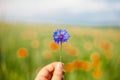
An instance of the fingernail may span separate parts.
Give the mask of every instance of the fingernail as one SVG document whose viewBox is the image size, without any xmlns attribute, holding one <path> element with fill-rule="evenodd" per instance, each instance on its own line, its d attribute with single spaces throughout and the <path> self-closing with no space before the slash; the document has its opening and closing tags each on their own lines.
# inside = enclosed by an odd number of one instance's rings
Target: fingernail
<svg viewBox="0 0 120 80">
<path fill-rule="evenodd" d="M 56 70 L 60 71 L 64 70 L 62 68 L 62 64 L 60 63 L 58 63 L 56 67 Z"/>
<path fill-rule="evenodd" d="M 64 63 L 62 63 L 62 66 L 64 66 Z"/>
</svg>

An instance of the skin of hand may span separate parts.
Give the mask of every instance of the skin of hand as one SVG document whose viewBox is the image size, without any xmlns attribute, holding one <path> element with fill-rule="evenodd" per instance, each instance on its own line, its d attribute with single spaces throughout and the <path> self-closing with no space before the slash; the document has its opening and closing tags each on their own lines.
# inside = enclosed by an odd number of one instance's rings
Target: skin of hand
<svg viewBox="0 0 120 80">
<path fill-rule="evenodd" d="M 63 63 L 59 62 L 54 62 L 42 68 L 38 73 L 35 79 L 36 80 L 63 80 L 64 78 L 64 72 L 63 67 Z"/>
</svg>

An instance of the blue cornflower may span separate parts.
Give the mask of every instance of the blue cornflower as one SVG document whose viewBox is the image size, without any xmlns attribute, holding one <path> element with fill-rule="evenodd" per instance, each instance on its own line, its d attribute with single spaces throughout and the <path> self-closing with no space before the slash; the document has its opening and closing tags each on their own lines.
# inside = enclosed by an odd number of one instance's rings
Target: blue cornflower
<svg viewBox="0 0 120 80">
<path fill-rule="evenodd" d="M 69 38 L 70 37 L 67 31 L 65 30 L 56 30 L 54 33 L 53 38 L 54 36 L 54 41 L 59 44 L 61 42 L 62 43 L 66 42 Z"/>
</svg>

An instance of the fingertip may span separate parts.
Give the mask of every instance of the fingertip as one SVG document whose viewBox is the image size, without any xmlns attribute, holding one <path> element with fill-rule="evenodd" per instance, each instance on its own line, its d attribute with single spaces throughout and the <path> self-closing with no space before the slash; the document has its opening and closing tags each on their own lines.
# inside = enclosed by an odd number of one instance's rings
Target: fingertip
<svg viewBox="0 0 120 80">
<path fill-rule="evenodd" d="M 55 70 L 53 74 L 52 80 L 62 80 L 64 74 L 63 65 L 61 62 L 58 62 L 55 68 Z"/>
<path fill-rule="evenodd" d="M 55 66 L 55 70 L 62 71 L 63 70 L 63 66 L 61 62 L 58 62 L 56 68 Z"/>
</svg>

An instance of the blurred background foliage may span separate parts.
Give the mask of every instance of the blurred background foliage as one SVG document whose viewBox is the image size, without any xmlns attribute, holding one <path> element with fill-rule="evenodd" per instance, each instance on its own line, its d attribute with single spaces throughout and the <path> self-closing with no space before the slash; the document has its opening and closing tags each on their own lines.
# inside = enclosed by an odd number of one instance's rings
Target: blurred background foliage
<svg viewBox="0 0 120 80">
<path fill-rule="evenodd" d="M 39 70 L 44 66 L 52 62 L 59 61 L 59 45 L 55 44 L 53 40 L 53 32 L 57 29 L 66 29 L 70 34 L 70 40 L 67 42 L 63 44 L 63 47 L 62 62 L 65 63 L 64 68 L 66 72 L 65 76 L 65 80 L 119 80 L 120 76 L 120 28 L 106 27 L 97 27 L 77 26 L 73 26 L 75 27 L 69 26 L 56 25 L 52 25 L 46 24 L 48 25 L 30 24 L 19 24 L 5 23 L 1 22 L 0 25 L 0 80 L 34 80 L 34 78 Z"/>
</svg>

